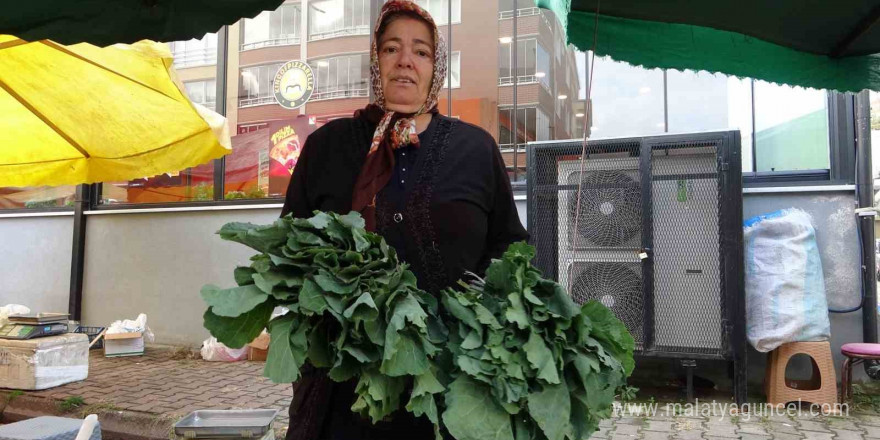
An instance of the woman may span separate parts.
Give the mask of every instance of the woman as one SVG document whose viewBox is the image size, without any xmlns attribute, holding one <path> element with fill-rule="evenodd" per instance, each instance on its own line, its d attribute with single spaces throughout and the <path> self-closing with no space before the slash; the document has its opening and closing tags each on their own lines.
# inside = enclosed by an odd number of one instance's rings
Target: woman
<svg viewBox="0 0 880 440">
<path fill-rule="evenodd" d="M 421 288 L 434 294 L 458 281 L 466 270 L 480 273 L 512 243 L 529 238 L 519 221 L 503 160 L 493 138 L 481 128 L 439 115 L 436 106 L 446 71 L 446 48 L 430 15 L 411 1 L 392 0 L 384 5 L 377 21 L 371 55 L 371 79 L 376 102 L 357 112 L 353 118 L 333 120 L 310 135 L 292 176 L 282 214 L 308 218 L 316 210 L 344 213 L 354 210 L 363 213 L 368 229 L 379 233 L 395 248 L 401 260 L 410 264 Z M 432 424 L 425 418 L 417 419 L 401 408 L 390 421 L 373 425 L 352 412 L 355 381 L 334 385 L 322 371 L 311 371 L 295 384 L 287 440 L 434 438 Z"/>
</svg>

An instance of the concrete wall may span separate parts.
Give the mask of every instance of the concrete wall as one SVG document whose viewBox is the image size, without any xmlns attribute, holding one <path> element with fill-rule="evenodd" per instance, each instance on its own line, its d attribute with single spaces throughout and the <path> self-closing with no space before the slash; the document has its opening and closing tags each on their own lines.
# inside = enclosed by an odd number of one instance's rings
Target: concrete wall
<svg viewBox="0 0 880 440">
<path fill-rule="evenodd" d="M 744 217 L 748 218 L 786 208 L 800 208 L 812 215 L 825 276 L 826 293 L 830 309 L 850 309 L 861 302 L 860 285 L 860 258 L 854 208 L 854 191 L 840 191 L 834 192 L 780 193 L 748 194 L 744 195 Z M 837 369 L 842 365 L 843 358 L 840 354 L 840 347 L 847 342 L 862 342 L 862 310 L 851 313 L 841 314 L 830 313 L 832 351 Z M 757 352 L 750 347 L 749 356 L 750 369 L 749 373 L 750 383 L 759 384 L 763 378 L 766 354 Z M 855 380 L 865 379 L 864 369 L 860 366 L 854 370 Z M 796 372 L 803 374 L 809 365 L 799 364 L 794 366 Z"/>
<path fill-rule="evenodd" d="M 206 308 L 199 294 L 201 287 L 208 283 L 228 287 L 234 286 L 233 269 L 236 265 L 247 265 L 254 251 L 242 245 L 222 240 L 215 232 L 226 222 L 270 223 L 280 215 L 280 209 L 250 209 L 240 210 L 90 215 L 87 222 L 86 259 L 84 285 L 83 322 L 87 325 L 105 326 L 118 319 L 135 319 L 139 313 L 147 313 L 149 326 L 155 334 L 157 343 L 199 346 L 209 335 L 202 325 L 202 315 Z"/>
<path fill-rule="evenodd" d="M 71 214 L 67 216 L 38 217 L 0 218 L 0 265 L 2 272 L 0 283 L 0 306 L 11 304 L 20 304 L 28 306 L 35 312 L 44 312 L 48 311 L 67 312 L 68 306 L 71 257 L 72 249 L 73 219 Z"/>
</svg>

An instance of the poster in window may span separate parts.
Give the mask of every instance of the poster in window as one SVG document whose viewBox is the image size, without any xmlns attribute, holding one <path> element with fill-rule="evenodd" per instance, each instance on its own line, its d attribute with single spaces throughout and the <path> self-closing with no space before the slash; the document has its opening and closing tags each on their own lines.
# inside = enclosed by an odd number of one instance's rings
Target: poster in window
<svg viewBox="0 0 880 440">
<path fill-rule="evenodd" d="M 284 192 L 302 151 L 306 139 L 316 127 L 309 124 L 309 118 L 303 115 L 298 118 L 273 122 L 269 126 L 269 156 L 270 160 L 269 177 L 269 193 L 274 194 L 280 194 Z"/>
</svg>

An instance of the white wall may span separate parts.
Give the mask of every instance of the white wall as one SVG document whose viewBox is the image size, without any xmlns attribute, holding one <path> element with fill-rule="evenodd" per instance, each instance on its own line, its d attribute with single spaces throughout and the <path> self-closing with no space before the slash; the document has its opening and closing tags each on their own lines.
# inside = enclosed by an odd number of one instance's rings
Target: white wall
<svg viewBox="0 0 880 440">
<path fill-rule="evenodd" d="M 44 217 L 0 218 L 0 289 L 0 306 L 8 304 L 25 304 L 35 312 L 67 312 L 68 308 L 70 269 L 72 252 L 73 218 L 71 214 L 67 216 Z"/>
<path fill-rule="evenodd" d="M 247 210 L 89 215 L 87 223 L 86 258 L 84 282 L 83 321 L 85 325 L 105 326 L 118 319 L 135 319 L 139 313 L 147 313 L 149 326 L 156 336 L 156 343 L 199 346 L 209 335 L 202 325 L 202 316 L 206 308 L 198 293 L 204 284 L 214 284 L 229 288 L 234 285 L 233 270 L 236 265 L 249 265 L 249 257 L 256 252 L 240 244 L 225 241 L 215 234 L 223 224 L 234 221 L 268 224 L 278 217 L 281 209 L 251 209 Z"/>
</svg>

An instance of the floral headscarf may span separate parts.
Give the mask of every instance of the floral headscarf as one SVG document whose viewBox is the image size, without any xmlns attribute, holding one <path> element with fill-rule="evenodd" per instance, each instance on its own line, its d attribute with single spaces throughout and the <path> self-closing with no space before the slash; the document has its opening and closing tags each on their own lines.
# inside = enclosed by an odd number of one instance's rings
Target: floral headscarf
<svg viewBox="0 0 880 440">
<path fill-rule="evenodd" d="M 437 112 L 437 104 L 447 71 L 446 46 L 431 15 L 411 0 L 391 0 L 384 5 L 376 23 L 371 51 L 371 85 L 376 101 L 356 113 L 355 117 L 364 117 L 377 125 L 365 162 L 355 184 L 352 202 L 352 209 L 361 212 L 366 221 L 368 230 L 375 230 L 375 207 L 376 195 L 390 180 L 394 165 L 394 150 L 407 145 L 419 146 L 415 117 L 420 115 Z M 406 114 L 387 110 L 386 106 L 379 65 L 378 49 L 379 31 L 390 17 L 399 12 L 412 12 L 424 19 L 431 29 L 434 39 L 434 65 L 432 82 L 426 102 L 414 113 Z"/>
</svg>

